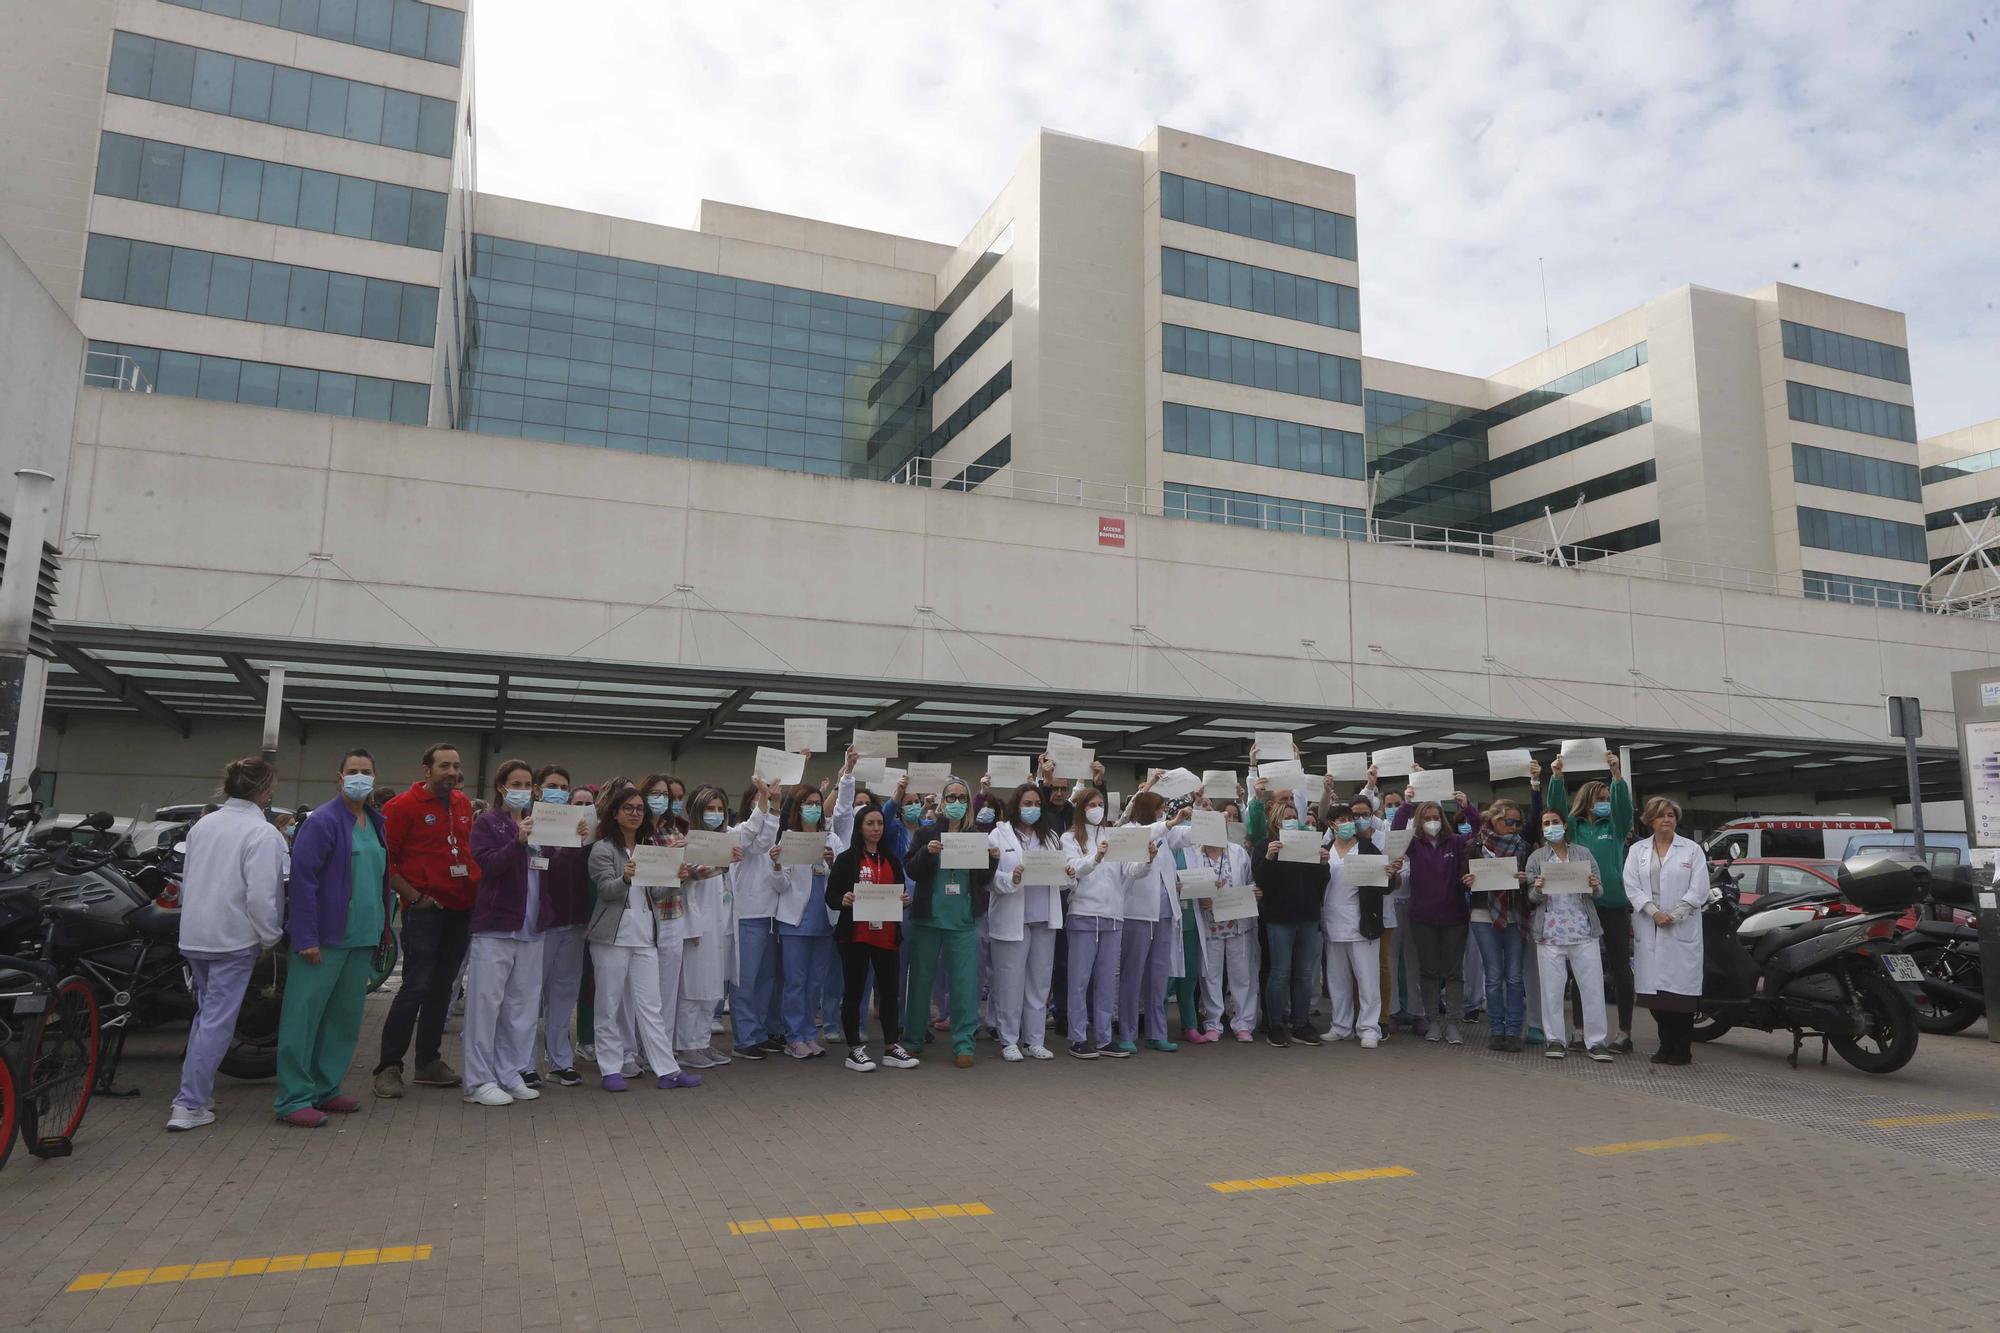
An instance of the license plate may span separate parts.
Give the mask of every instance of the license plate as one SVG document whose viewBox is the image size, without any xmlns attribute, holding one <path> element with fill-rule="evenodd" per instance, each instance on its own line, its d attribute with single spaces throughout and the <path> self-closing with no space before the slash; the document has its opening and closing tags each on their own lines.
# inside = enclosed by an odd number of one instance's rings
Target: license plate
<svg viewBox="0 0 2000 1333">
<path fill-rule="evenodd" d="M 1890 954 L 1882 956 L 1882 961 L 1893 979 L 1900 982 L 1920 983 L 1923 979 L 1923 972 L 1914 959 L 1908 954 Z"/>
<path fill-rule="evenodd" d="M 0 997 L 0 1011 L 9 1010 L 18 1015 L 38 1014 L 47 1011 L 48 997 L 44 994 L 38 993 L 18 993 Z"/>
</svg>

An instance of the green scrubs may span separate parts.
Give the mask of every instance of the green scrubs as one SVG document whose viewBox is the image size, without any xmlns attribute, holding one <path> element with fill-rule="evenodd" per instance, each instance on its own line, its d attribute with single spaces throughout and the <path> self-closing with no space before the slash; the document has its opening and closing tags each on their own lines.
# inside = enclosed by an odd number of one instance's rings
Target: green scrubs
<svg viewBox="0 0 2000 1333">
<path fill-rule="evenodd" d="M 972 1055 L 978 1028 L 978 948 L 969 871 L 943 870 L 937 872 L 931 897 L 929 917 L 911 922 L 910 976 L 904 1027 L 905 1043 L 923 1043 L 929 1031 L 928 1009 L 941 952 L 946 972 L 953 1055 Z"/>
<path fill-rule="evenodd" d="M 320 963 L 310 963 L 294 951 L 288 960 L 278 1046 L 276 1113 L 281 1116 L 324 1102 L 338 1093 L 358 1043 L 367 989 L 386 920 L 382 889 L 388 856 L 371 823 L 364 819 L 354 828 L 350 864 L 352 890 L 345 933 L 338 946 L 322 945 Z"/>
</svg>

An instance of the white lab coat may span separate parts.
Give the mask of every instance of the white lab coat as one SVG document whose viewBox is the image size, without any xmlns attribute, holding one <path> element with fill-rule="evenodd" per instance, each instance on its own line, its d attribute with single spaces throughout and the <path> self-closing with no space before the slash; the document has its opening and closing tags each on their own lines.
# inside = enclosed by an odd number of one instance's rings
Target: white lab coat
<svg viewBox="0 0 2000 1333">
<path fill-rule="evenodd" d="M 769 874 L 769 882 L 776 890 L 772 915 L 784 925 L 797 926 L 815 905 L 828 913 L 829 922 L 837 920 L 837 913 L 825 907 L 823 894 L 814 894 L 814 877 L 825 874 L 827 866 L 778 866 L 770 862 L 769 851 L 775 841 L 764 845 L 763 861 Z M 824 844 L 838 858 L 851 843 L 855 815 L 853 778 L 849 775 L 842 777 Z M 739 906 L 743 898 L 739 891 Z"/>
<path fill-rule="evenodd" d="M 196 822 L 188 831 L 179 920 L 179 947 L 198 953 L 232 953 L 275 944 L 283 934 L 283 886 L 289 863 L 289 847 L 262 809 L 251 801 L 232 798 Z"/>
<path fill-rule="evenodd" d="M 1703 947 L 1701 914 L 1710 894 L 1708 861 L 1699 844 L 1677 834 L 1668 850 L 1661 873 L 1660 890 L 1656 901 L 1650 883 L 1655 858 L 1653 839 L 1649 837 L 1629 850 L 1623 873 L 1625 889 L 1633 907 L 1635 992 L 1641 996 L 1664 992 L 1698 997 L 1702 991 Z M 1671 926 L 1656 926 L 1651 916 L 1656 910 L 1672 913 L 1675 919 Z"/>
<path fill-rule="evenodd" d="M 1013 823 L 1003 821 L 988 834 L 989 845 L 1000 853 L 995 869 L 985 921 L 989 940 L 1010 942 L 1024 939 L 1028 923 L 1060 930 L 1063 920 L 1060 886 L 1018 886 L 1013 883 L 1013 871 L 1021 865 L 1024 842 Z M 1039 919 L 1028 922 L 1027 903 L 1038 887 L 1046 896 L 1046 913 Z M 1063 845 L 1059 839 L 1048 844 L 1033 844 L 1040 850 L 1061 850 Z"/>
<path fill-rule="evenodd" d="M 1177 890 L 1177 866 L 1173 851 L 1187 847 L 1190 839 L 1186 822 L 1169 826 L 1164 820 L 1145 827 L 1150 841 L 1159 845 L 1151 864 L 1122 866 L 1125 872 L 1122 916 L 1127 920 L 1153 921 L 1162 919 L 1159 903 L 1163 885 L 1172 906 L 1172 918 L 1177 925 L 1181 919 L 1181 902 Z M 1178 977 L 1183 973 L 1177 970 L 1170 975 Z"/>
<path fill-rule="evenodd" d="M 1063 836 L 1061 845 L 1076 879 L 1068 911 L 1070 917 L 1089 916 L 1118 921 L 1123 919 L 1125 874 L 1127 867 L 1122 863 L 1097 860 L 1097 849 L 1102 840 L 1102 826 L 1093 827 L 1081 821 Z"/>
</svg>

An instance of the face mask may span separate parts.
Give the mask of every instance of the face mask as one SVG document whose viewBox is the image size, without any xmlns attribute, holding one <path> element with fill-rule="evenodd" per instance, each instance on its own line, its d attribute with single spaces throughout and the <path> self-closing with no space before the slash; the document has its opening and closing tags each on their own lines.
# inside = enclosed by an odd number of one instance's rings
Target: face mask
<svg viewBox="0 0 2000 1333">
<path fill-rule="evenodd" d="M 1427 837 L 1435 837 L 1439 834 L 1441 827 L 1441 822 L 1437 820 L 1428 820 L 1423 822 L 1423 831 Z"/>
<path fill-rule="evenodd" d="M 647 796 L 646 801 L 649 812 L 656 817 L 667 814 L 671 804 L 669 798 L 661 793 Z"/>
<path fill-rule="evenodd" d="M 1560 824 L 1544 826 L 1544 837 L 1551 842 L 1562 842 L 1566 837 L 1566 827 Z"/>
<path fill-rule="evenodd" d="M 904 815 L 908 820 L 915 821 L 921 817 L 923 808 L 920 802 L 913 802 L 905 804 L 902 808 Z"/>
<path fill-rule="evenodd" d="M 551 787 L 543 787 L 541 794 L 542 802 L 554 804 L 568 804 L 570 800 L 570 794 L 565 788 Z"/>
<path fill-rule="evenodd" d="M 1393 820 L 1396 816 L 1397 812 L 1400 807 L 1394 805 L 1385 807 L 1384 814 L 1384 819 Z"/>
<path fill-rule="evenodd" d="M 1471 831 L 1471 825 L 1466 822 L 1460 822 L 1457 826 L 1457 832 L 1461 835 L 1468 835 Z"/>
<path fill-rule="evenodd" d="M 1300 826 L 1300 821 L 1295 818 L 1282 821 L 1281 827 L 1286 830 L 1297 830 Z"/>
<path fill-rule="evenodd" d="M 1353 841 L 1357 834 L 1357 826 L 1353 821 L 1340 822 L 1336 827 L 1336 836 L 1342 841 Z"/>
<path fill-rule="evenodd" d="M 504 792 L 504 797 L 506 804 L 509 808 L 517 811 L 527 809 L 533 802 L 533 792 L 528 789 L 509 789 Z"/>
<path fill-rule="evenodd" d="M 982 827 L 991 827 L 995 822 L 995 813 L 991 807 L 985 807 L 980 810 L 975 821 Z"/>
<path fill-rule="evenodd" d="M 953 820 L 963 819 L 968 809 L 967 803 L 963 801 L 947 801 L 943 808 L 947 817 Z"/>
<path fill-rule="evenodd" d="M 1592 810 L 1593 815 L 1598 818 L 1608 818 L 1612 812 L 1611 803 L 1607 800 L 1601 800 L 1593 803 Z"/>
<path fill-rule="evenodd" d="M 1019 812 L 1019 820 L 1024 824 L 1032 826 L 1038 822 L 1041 812 L 1040 806 L 1034 807 L 1023 807 Z"/>
<path fill-rule="evenodd" d="M 685 811 L 685 805 L 684 800 L 677 798 L 672 800 L 670 805 L 671 813 L 677 817 L 684 815 Z"/>
<path fill-rule="evenodd" d="M 370 774 L 357 773 L 344 776 L 341 782 L 341 789 L 344 796 L 354 800 L 365 800 L 374 790 L 374 777 Z"/>
<path fill-rule="evenodd" d="M 804 826 L 811 827 L 818 825 L 822 816 L 822 807 L 816 803 L 800 806 L 801 821 Z"/>
<path fill-rule="evenodd" d="M 703 813 L 702 820 L 704 827 L 710 830 L 719 830 L 723 825 L 725 817 L 724 812 L 711 810 Z"/>
<path fill-rule="evenodd" d="M 1091 806 L 1086 813 L 1086 821 L 1092 825 L 1101 825 L 1104 818 L 1104 811 L 1102 806 Z"/>
</svg>

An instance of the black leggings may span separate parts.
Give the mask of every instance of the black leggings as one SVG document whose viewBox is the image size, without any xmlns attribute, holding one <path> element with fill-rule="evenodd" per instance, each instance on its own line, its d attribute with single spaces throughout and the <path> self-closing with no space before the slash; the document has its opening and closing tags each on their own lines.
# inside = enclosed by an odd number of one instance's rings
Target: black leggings
<svg viewBox="0 0 2000 1333">
<path fill-rule="evenodd" d="M 862 1046 L 861 1021 L 861 1003 L 864 988 L 872 967 L 877 1007 L 885 1046 L 896 1044 L 900 1037 L 898 980 L 899 954 L 895 948 L 880 948 L 864 943 L 840 942 L 838 946 L 843 972 L 841 1015 L 845 1039 L 850 1048 Z"/>
<path fill-rule="evenodd" d="M 1601 950 L 1604 961 L 1605 995 L 1616 1005 L 1619 1032 L 1629 1034 L 1632 1026 L 1634 1006 L 1634 977 L 1632 963 L 1632 909 L 1628 907 L 1612 907 L 1599 906 L 1597 910 L 1603 931 Z"/>
</svg>

